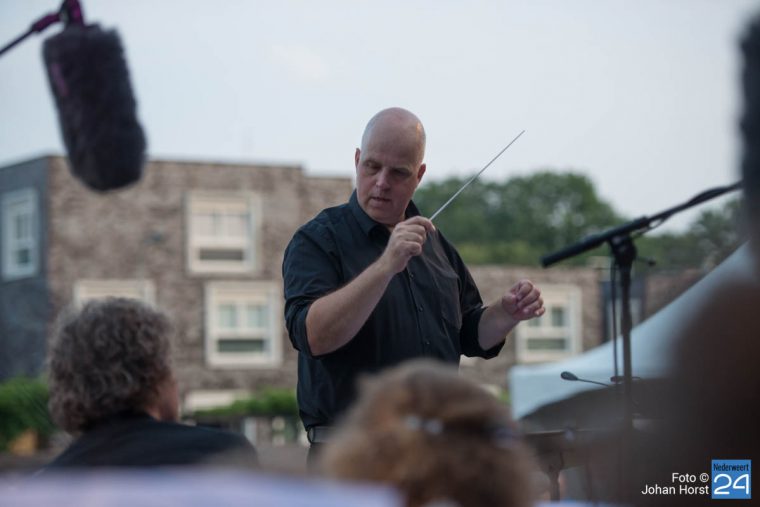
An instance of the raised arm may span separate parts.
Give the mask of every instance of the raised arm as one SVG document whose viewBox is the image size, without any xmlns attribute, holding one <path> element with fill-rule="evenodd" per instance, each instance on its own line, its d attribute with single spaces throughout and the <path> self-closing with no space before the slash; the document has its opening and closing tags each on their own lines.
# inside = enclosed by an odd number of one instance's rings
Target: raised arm
<svg viewBox="0 0 760 507">
<path fill-rule="evenodd" d="M 359 275 L 346 285 L 314 301 L 308 311 L 306 318 L 306 330 L 309 347 L 313 355 L 323 355 L 336 350 L 350 341 L 358 332 L 367 320 L 384 293 L 393 276 L 405 269 L 411 257 L 419 255 L 428 233 L 434 230 L 432 223 L 424 217 L 416 216 L 398 224 L 394 227 L 387 245 L 382 255 Z"/>
</svg>

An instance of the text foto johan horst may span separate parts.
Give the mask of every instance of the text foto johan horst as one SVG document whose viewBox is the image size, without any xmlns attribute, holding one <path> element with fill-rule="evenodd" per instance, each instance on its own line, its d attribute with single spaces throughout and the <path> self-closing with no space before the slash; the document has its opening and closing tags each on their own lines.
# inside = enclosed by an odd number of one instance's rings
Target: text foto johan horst
<svg viewBox="0 0 760 507">
<path fill-rule="evenodd" d="M 677 486 L 661 486 L 657 484 L 653 485 L 649 485 L 647 484 L 641 492 L 642 495 L 705 495 L 709 494 L 709 485 L 696 486 L 685 484 L 681 484 Z"/>
<path fill-rule="evenodd" d="M 709 474 L 704 473 L 699 475 L 699 479 L 704 485 L 697 485 L 697 476 L 694 474 L 685 474 L 673 473 L 671 477 L 671 482 L 676 484 L 665 486 L 661 486 L 657 484 L 652 485 L 646 484 L 644 488 L 641 492 L 642 495 L 709 495 L 709 485 L 704 484 L 710 480 Z"/>
</svg>

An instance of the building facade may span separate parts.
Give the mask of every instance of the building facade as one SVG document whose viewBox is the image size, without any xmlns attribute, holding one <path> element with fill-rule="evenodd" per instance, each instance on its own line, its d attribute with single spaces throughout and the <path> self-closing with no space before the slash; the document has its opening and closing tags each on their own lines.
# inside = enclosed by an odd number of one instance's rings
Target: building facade
<svg viewBox="0 0 760 507">
<path fill-rule="evenodd" d="M 345 202 L 353 189 L 349 178 L 315 178 L 306 176 L 299 166 L 215 164 L 163 161 L 149 161 L 140 182 L 126 189 L 102 194 L 90 191 L 71 175 L 65 157 L 44 157 L 1 169 L 3 276 L 0 293 L 2 335 L 0 379 L 22 374 L 35 375 L 43 371 L 46 339 L 56 316 L 68 306 L 108 294 L 139 298 L 168 312 L 174 324 L 173 360 L 184 402 L 192 406 L 224 403 L 237 392 L 250 392 L 265 386 L 295 386 L 297 355 L 287 340 L 282 314 L 281 262 L 285 247 L 297 228 L 325 207 Z"/>
<path fill-rule="evenodd" d="M 265 387 L 295 387 L 298 355 L 289 343 L 284 325 L 281 266 L 284 250 L 296 229 L 326 207 L 345 202 L 354 188 L 350 178 L 323 178 L 307 176 L 299 166 L 200 163 L 155 160 L 147 163 L 142 181 L 123 190 L 106 193 L 91 192 L 71 175 L 65 157 L 47 156 L 0 168 L 0 251 L 3 257 L 0 290 L 0 380 L 17 375 L 39 375 L 44 369 L 46 343 L 56 316 L 69 306 L 109 294 L 138 298 L 167 311 L 175 326 L 173 358 L 185 410 L 225 404 Z M 506 373 L 513 364 L 561 360 L 598 345 L 605 339 L 607 322 L 603 270 L 589 267 L 542 269 L 498 266 L 471 266 L 471 271 L 486 304 L 495 301 L 520 278 L 528 278 L 541 287 L 547 311 L 543 317 L 520 325 L 498 358 L 487 360 L 463 358 L 462 373 L 483 384 L 506 388 Z M 674 288 L 672 280 L 651 287 Z"/>
</svg>

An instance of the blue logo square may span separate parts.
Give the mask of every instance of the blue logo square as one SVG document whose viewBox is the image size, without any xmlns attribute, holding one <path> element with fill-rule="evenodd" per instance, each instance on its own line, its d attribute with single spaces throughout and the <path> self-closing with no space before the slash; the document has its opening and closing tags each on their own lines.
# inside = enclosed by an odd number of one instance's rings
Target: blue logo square
<svg viewBox="0 0 760 507">
<path fill-rule="evenodd" d="M 751 460 L 719 460 L 713 459 L 711 466 L 711 491 L 713 499 L 751 499 Z"/>
</svg>

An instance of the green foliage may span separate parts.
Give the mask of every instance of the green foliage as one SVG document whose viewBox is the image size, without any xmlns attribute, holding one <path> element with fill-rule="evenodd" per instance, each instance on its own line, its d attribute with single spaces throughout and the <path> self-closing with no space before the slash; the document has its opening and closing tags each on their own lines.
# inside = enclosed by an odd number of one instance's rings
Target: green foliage
<svg viewBox="0 0 760 507">
<path fill-rule="evenodd" d="M 505 259 L 509 259 L 509 264 L 526 265 L 535 264 L 536 259 L 538 259 L 542 253 L 539 248 L 533 246 L 522 240 L 516 240 L 512 241 L 499 241 L 491 243 L 481 244 L 468 242 L 457 244 L 459 253 L 468 263 L 475 264 L 494 264 L 503 263 Z"/>
<path fill-rule="evenodd" d="M 574 243 L 589 235 L 623 223 L 627 220 L 597 194 L 592 182 L 584 175 L 570 172 L 558 173 L 544 171 L 527 176 L 512 178 L 502 182 L 475 180 L 436 220 L 437 225 L 455 245 L 467 264 L 491 264 L 538 265 L 540 257 Z M 697 268 L 709 269 L 719 263 L 739 246 L 743 239 L 740 229 L 741 204 L 738 198 L 721 207 L 704 210 L 686 232 L 657 234 L 652 232 L 635 240 L 640 256 L 656 259 L 658 268 L 669 269 Z M 470 178 L 450 178 L 442 181 L 427 181 L 416 191 L 414 199 L 423 215 L 429 216 Z M 592 255 L 608 255 L 607 247 L 603 246 L 596 250 L 566 261 L 565 265 L 584 265 Z"/>
<path fill-rule="evenodd" d="M 193 415 L 200 418 L 207 417 L 219 417 L 242 416 L 256 415 L 267 416 L 298 416 L 298 409 L 295 392 L 287 389 L 266 389 L 255 395 L 250 398 L 238 400 L 227 406 L 204 410 L 196 411 Z"/>
<path fill-rule="evenodd" d="M 637 239 L 636 244 L 640 255 L 657 260 L 657 266 L 663 269 L 696 268 L 708 270 L 720 263 L 737 248 L 746 239 L 746 235 L 742 230 L 742 201 L 738 198 L 728 202 L 719 208 L 704 210 L 690 226 L 685 233 L 680 234 L 666 233 L 658 235 L 650 234 Z"/>
<path fill-rule="evenodd" d="M 456 245 L 465 261 L 472 264 L 505 263 L 524 265 L 537 265 L 540 256 L 559 249 L 592 233 L 601 231 L 623 220 L 612 207 L 598 196 L 591 181 L 584 175 L 572 173 L 554 173 L 546 171 L 523 177 L 516 177 L 503 182 L 489 182 L 477 180 L 464 192 L 437 219 L 437 223 L 448 239 Z M 429 216 L 457 190 L 467 179 L 450 178 L 444 181 L 427 183 L 418 189 L 414 199 L 423 214 Z M 574 263 L 583 263 L 584 259 L 579 257 Z"/>
<path fill-rule="evenodd" d="M 737 248 L 740 244 L 746 240 L 746 233 L 742 228 L 743 206 L 742 201 L 737 198 L 725 204 L 722 208 L 704 211 L 690 227 L 689 232 L 696 240 L 696 248 L 701 254 L 701 258 L 706 267 L 713 267 L 721 262 Z"/>
<path fill-rule="evenodd" d="M 19 377 L 0 383 L 0 450 L 5 450 L 10 442 L 16 437 L 28 429 L 35 430 L 41 438 L 46 438 L 54 431 L 55 427 L 47 409 L 48 393 L 46 385 L 41 380 Z"/>
</svg>

